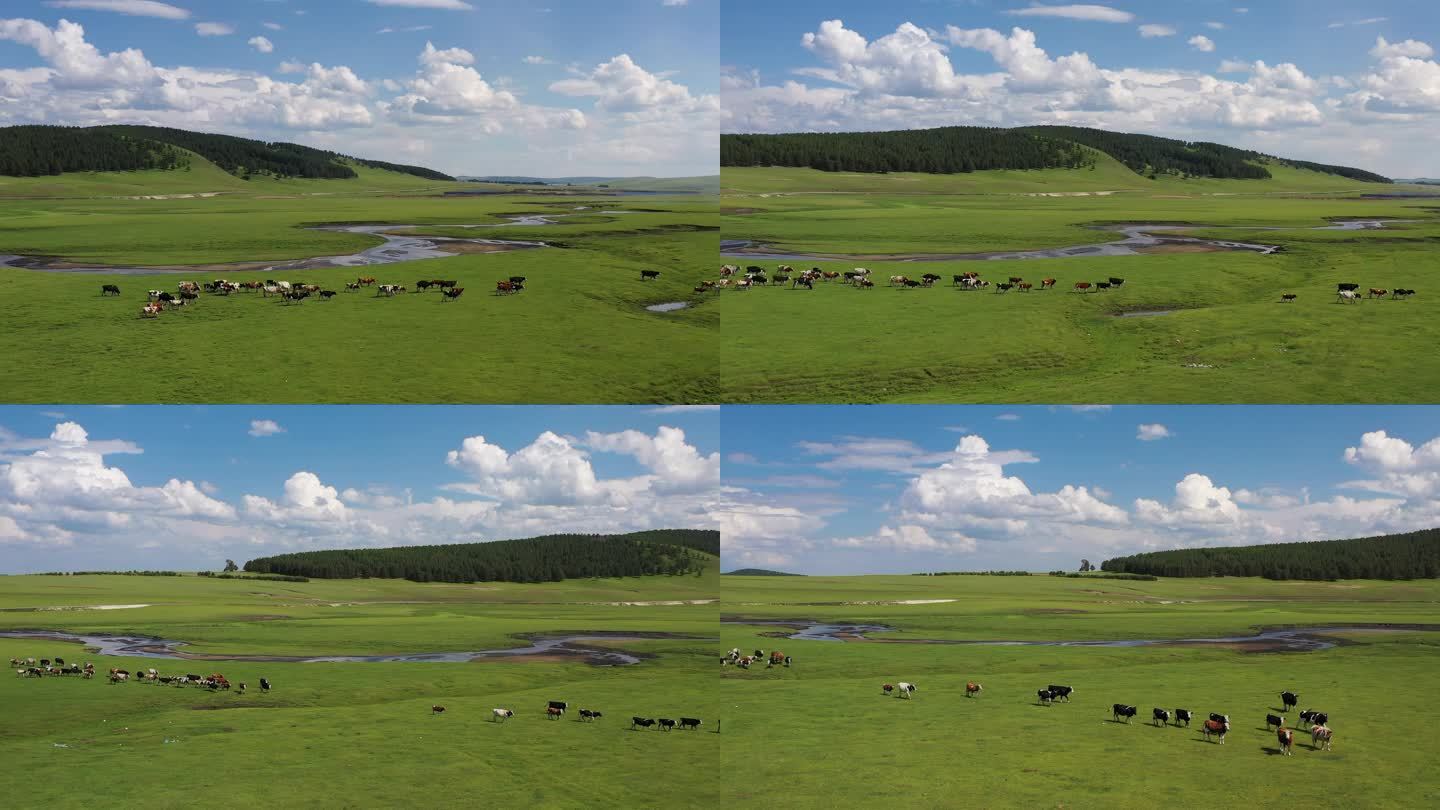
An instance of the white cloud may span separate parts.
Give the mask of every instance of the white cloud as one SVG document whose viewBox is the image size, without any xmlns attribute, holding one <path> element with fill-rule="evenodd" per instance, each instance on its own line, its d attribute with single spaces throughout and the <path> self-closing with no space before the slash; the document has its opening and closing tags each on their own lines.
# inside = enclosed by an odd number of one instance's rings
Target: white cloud
<svg viewBox="0 0 1440 810">
<path fill-rule="evenodd" d="M 678 428 L 661 426 L 653 437 L 636 430 L 605 434 L 592 432 L 586 434 L 585 443 L 595 450 L 629 454 L 656 475 L 651 487 L 660 492 L 690 492 L 703 491 L 718 486 L 720 481 L 720 453 L 701 455 L 694 446 L 687 443 L 684 431 Z"/>
<path fill-rule="evenodd" d="M 542 65 L 553 64 L 553 61 L 545 57 L 537 55 L 526 55 L 522 60 L 525 64 L 538 65 Z"/>
<path fill-rule="evenodd" d="M 1203 35 L 1194 35 L 1187 42 L 1194 49 L 1201 52 L 1213 52 L 1215 49 L 1215 43 L 1209 38 Z"/>
<path fill-rule="evenodd" d="M 1139 26 L 1138 30 L 1142 38 L 1156 38 L 1173 36 L 1178 33 L 1177 29 L 1173 26 L 1161 24 L 1144 24 Z"/>
<path fill-rule="evenodd" d="M 399 28 L 391 27 L 385 27 L 377 30 L 376 34 L 402 33 L 417 32 L 431 30 L 434 26 L 428 25 L 417 25 Z"/>
<path fill-rule="evenodd" d="M 226 36 L 234 33 L 234 27 L 228 24 L 213 22 L 201 22 L 194 25 L 195 29 L 198 35 L 203 37 Z"/>
<path fill-rule="evenodd" d="M 1419 59 L 1426 59 L 1434 55 L 1433 48 L 1426 43 L 1411 39 L 1393 43 L 1387 41 L 1383 36 L 1378 36 L 1374 47 L 1368 52 L 1372 57 L 1378 60 L 1397 57 L 1407 57 Z"/>
<path fill-rule="evenodd" d="M 1175 485 L 1175 497 L 1169 505 L 1150 499 L 1136 499 L 1134 503 L 1135 517 L 1141 521 L 1165 525 L 1182 524 L 1188 525 L 1226 522 L 1235 523 L 1241 519 L 1239 507 L 1235 502 L 1228 488 L 1215 485 L 1209 477 L 1199 473 L 1190 473 Z"/>
<path fill-rule="evenodd" d="M 1237 60 L 1228 60 L 1223 60 L 1217 70 L 1222 73 L 1248 73 L 1251 68 L 1251 63 Z"/>
<path fill-rule="evenodd" d="M 1097 21 L 1113 23 L 1125 23 L 1133 21 L 1135 15 L 1108 6 L 1093 4 L 1078 4 L 1049 6 L 1036 4 L 1027 8 L 1010 10 L 1005 13 L 1017 16 L 1044 17 L 1058 17 L 1078 20 Z"/>
<path fill-rule="evenodd" d="M 913 525 L 901 525 L 897 527 L 883 526 L 872 535 L 856 537 L 838 538 L 832 541 L 832 545 L 842 548 L 904 552 L 970 553 L 976 550 L 978 541 L 959 532 L 933 532 L 925 527 Z"/>
<path fill-rule="evenodd" d="M 468 11 L 474 8 L 471 4 L 462 0 L 365 0 L 371 4 L 377 6 L 448 10 L 459 10 Z"/>
<path fill-rule="evenodd" d="M 1213 30 L 1224 30 L 1226 27 L 1223 22 L 1209 21 L 1205 22 L 1205 26 Z"/>
<path fill-rule="evenodd" d="M 142 16 L 178 20 L 188 19 L 190 12 L 182 8 L 154 0 L 47 0 L 45 5 L 53 8 L 106 11 L 135 16 Z"/>
<path fill-rule="evenodd" d="M 1157 423 L 1152 423 L 1148 424 L 1140 424 L 1137 429 L 1137 439 L 1143 441 L 1152 441 L 1169 437 L 1172 435 L 1165 425 Z"/>
<path fill-rule="evenodd" d="M 582 78 L 561 80 L 550 84 L 549 89 L 553 92 L 571 96 L 595 96 L 597 108 L 615 111 L 633 111 L 668 105 L 691 105 L 695 103 L 686 87 L 647 71 L 641 67 L 627 54 L 621 54 L 599 65 L 590 73 Z"/>
<path fill-rule="evenodd" d="M 277 31 L 284 30 L 283 25 L 276 23 L 267 21 L 262 23 L 263 27 L 267 29 Z"/>
<path fill-rule="evenodd" d="M 1351 26 L 1357 26 L 1368 25 L 1388 21 L 1389 17 L 1373 17 L 1349 22 L 1332 22 L 1327 27 L 1333 29 Z"/>
<path fill-rule="evenodd" d="M 254 437 L 266 437 L 286 432 L 277 422 L 267 419 L 263 420 L 251 420 L 248 434 Z"/>
<path fill-rule="evenodd" d="M 246 41 L 251 46 L 257 51 L 263 54 L 268 54 L 274 51 L 274 45 L 269 39 L 263 36 L 255 36 Z"/>
<path fill-rule="evenodd" d="M 325 485 L 313 472 L 301 471 L 294 474 L 284 482 L 282 498 L 277 502 L 256 495 L 244 495 L 243 508 L 246 515 L 263 521 L 279 523 L 345 521 L 349 516 L 346 505 L 342 502 L 336 487 Z"/>
</svg>

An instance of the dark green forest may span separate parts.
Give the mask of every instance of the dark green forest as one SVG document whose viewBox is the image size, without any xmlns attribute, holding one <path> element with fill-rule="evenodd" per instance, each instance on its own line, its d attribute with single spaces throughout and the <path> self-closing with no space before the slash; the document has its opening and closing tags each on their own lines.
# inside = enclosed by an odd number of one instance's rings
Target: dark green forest
<svg viewBox="0 0 1440 810">
<path fill-rule="evenodd" d="M 1397 580 L 1440 577 L 1440 528 L 1414 532 L 1365 538 L 1236 547 L 1184 549 L 1145 553 L 1106 560 L 1100 569 L 1109 572 L 1147 574 L 1166 577 L 1248 576 L 1279 580 L 1291 579 L 1300 580 L 1370 579 Z"/>
<path fill-rule="evenodd" d="M 958 173 L 994 169 L 1078 168 L 1091 162 L 1085 151 L 1072 143 L 1000 128 L 948 127 L 935 129 L 882 132 L 822 133 L 764 135 L 738 134 L 721 136 L 721 166 L 775 166 L 806 167 L 827 171 Z"/>
<path fill-rule="evenodd" d="M 803 575 L 766 569 L 750 568 L 745 568 L 725 572 L 725 575 L 732 576 L 803 576 Z"/>
<path fill-rule="evenodd" d="M 705 569 L 707 558 L 695 550 L 713 548 L 718 552 L 719 532 L 698 530 L 659 530 L 618 535 L 559 534 L 532 538 L 478 543 L 299 552 L 249 560 L 244 566 L 246 572 L 329 579 L 362 578 L 401 578 L 419 582 L 488 582 L 499 581 L 533 583 L 577 578 L 699 574 Z"/>
<path fill-rule="evenodd" d="M 1392 180 L 1365 170 L 1281 158 L 1209 142 L 1190 142 L 1148 135 L 1123 133 L 1081 127 L 1035 126 L 1010 129 L 959 127 L 883 132 L 778 134 L 726 134 L 721 136 L 721 165 L 806 167 L 825 171 L 958 173 L 994 169 L 1079 168 L 1093 164 L 1093 158 L 1081 145 L 1107 153 L 1136 173 L 1153 177 L 1164 173 L 1186 177 L 1265 179 L 1272 176 L 1263 164 L 1273 162 L 1368 182 L 1388 183 Z"/>
<path fill-rule="evenodd" d="M 23 126 L 0 128 L 0 176 L 37 176 L 83 171 L 127 171 L 147 169 L 176 169 L 187 164 L 178 148 L 191 151 L 242 179 L 257 175 L 287 178 L 315 178 L 346 179 L 358 177 L 350 163 L 447 182 L 454 178 L 431 169 L 356 158 L 290 143 L 270 143 L 232 136 L 168 128 L 131 125 L 112 125 L 87 128 L 50 126 Z"/>
</svg>

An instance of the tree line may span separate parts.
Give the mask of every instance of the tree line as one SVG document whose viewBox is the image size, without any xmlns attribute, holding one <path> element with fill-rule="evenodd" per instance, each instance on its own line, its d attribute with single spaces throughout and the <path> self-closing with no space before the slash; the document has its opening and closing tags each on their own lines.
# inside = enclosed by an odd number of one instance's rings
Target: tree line
<svg viewBox="0 0 1440 810">
<path fill-rule="evenodd" d="M 172 147 L 149 140 L 132 138 L 119 133 L 74 127 L 24 125 L 0 128 L 0 175 L 20 177 L 46 176 L 79 171 L 127 171 L 177 168 L 183 161 L 180 152 Z"/>
<path fill-rule="evenodd" d="M 963 173 L 995 169 L 1081 168 L 1094 160 L 1076 144 L 1010 129 L 971 127 L 946 127 L 937 129 L 878 132 L 768 134 L 727 134 L 721 136 L 721 165 L 806 167 L 824 171 L 885 172 Z"/>
<path fill-rule="evenodd" d="M 1250 576 L 1278 580 L 1313 580 L 1368 579 L 1399 580 L 1440 577 L 1440 528 L 1366 538 L 1273 544 L 1237 547 L 1185 549 L 1144 553 L 1107 560 L 1100 566 L 1105 572 L 1138 573 L 1166 577 Z"/>
<path fill-rule="evenodd" d="M 711 542 L 694 536 L 709 533 L 718 552 L 719 533 L 684 530 L 662 530 L 620 535 L 560 534 L 524 539 L 478 543 L 298 552 L 254 559 L 243 565 L 246 572 L 327 579 L 368 578 L 401 578 L 419 582 L 488 582 L 499 581 L 533 583 L 577 578 L 701 574 L 706 566 L 706 556 L 694 550 Z"/>
</svg>

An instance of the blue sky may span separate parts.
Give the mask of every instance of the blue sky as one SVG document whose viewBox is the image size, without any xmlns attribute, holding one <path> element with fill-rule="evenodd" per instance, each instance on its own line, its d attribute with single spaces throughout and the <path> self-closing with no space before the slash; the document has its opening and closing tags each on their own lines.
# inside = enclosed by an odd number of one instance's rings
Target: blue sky
<svg viewBox="0 0 1440 810">
<path fill-rule="evenodd" d="M 1440 525 L 1440 409 L 1430 407 L 1204 406 L 1077 408 L 1057 407 L 912 406 L 725 407 L 723 480 L 727 490 L 725 565 L 760 565 L 816 573 L 866 573 L 1003 568 L 1049 570 L 1135 551 L 1188 545 L 1239 544 L 1366 535 Z"/>
<path fill-rule="evenodd" d="M 706 527 L 719 473 L 719 415 L 716 410 L 636 407 L 250 406 L 34 407 L 0 406 L 0 573 L 54 569 L 193 567 L 295 549 L 489 540 L 559 531 L 615 531 L 665 527 Z"/>
<path fill-rule="evenodd" d="M 774 131 L 904 128 L 952 124 L 1005 125 L 1064 123 L 1225 142 L 1316 161 L 1358 163 L 1394 175 L 1440 174 L 1433 133 L 1440 107 L 1440 69 L 1432 49 L 1440 39 L 1440 4 L 1386 1 L 1363 4 L 1335 2 L 1127 2 L 1072 4 L 993 0 L 900 0 L 886 3 L 730 0 L 722 15 L 723 131 Z M 824 24 L 835 19 L 844 25 L 827 31 Z M 909 22 L 915 36 L 899 29 Z"/>
<path fill-rule="evenodd" d="M 439 0 L 9 0 L 0 11 L 0 95 L 17 103 L 0 105 L 0 123 L 90 124 L 110 119 L 188 127 L 302 142 L 379 159 L 425 163 L 457 174 L 706 174 L 715 172 L 719 0 L 596 2 L 581 0 L 520 0 L 504 3 Z"/>
</svg>

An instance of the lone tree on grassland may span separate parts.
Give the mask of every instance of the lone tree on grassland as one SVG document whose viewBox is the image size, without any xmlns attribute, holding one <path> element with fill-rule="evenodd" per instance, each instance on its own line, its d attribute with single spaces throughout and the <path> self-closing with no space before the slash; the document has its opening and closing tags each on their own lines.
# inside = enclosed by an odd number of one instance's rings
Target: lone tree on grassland
<svg viewBox="0 0 1440 810">
<path fill-rule="evenodd" d="M 224 568 L 224 572 L 228 573 L 238 571 L 239 567 L 237 565 L 233 560 L 227 559 Z"/>
</svg>

